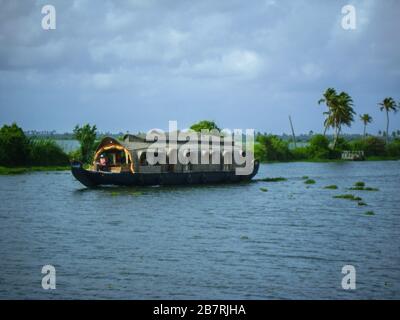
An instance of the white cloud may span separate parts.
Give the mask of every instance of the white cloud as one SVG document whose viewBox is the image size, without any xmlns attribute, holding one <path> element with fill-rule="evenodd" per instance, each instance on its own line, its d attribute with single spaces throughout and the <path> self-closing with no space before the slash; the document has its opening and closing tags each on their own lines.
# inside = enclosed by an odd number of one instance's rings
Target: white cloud
<svg viewBox="0 0 400 320">
<path fill-rule="evenodd" d="M 257 76 L 264 67 L 264 63 L 260 56 L 255 52 L 247 50 L 234 50 L 215 58 L 206 59 L 196 63 L 191 64 L 186 61 L 183 62 L 177 72 L 186 76 L 213 77 L 236 77 L 244 79 L 253 78 Z"/>
</svg>

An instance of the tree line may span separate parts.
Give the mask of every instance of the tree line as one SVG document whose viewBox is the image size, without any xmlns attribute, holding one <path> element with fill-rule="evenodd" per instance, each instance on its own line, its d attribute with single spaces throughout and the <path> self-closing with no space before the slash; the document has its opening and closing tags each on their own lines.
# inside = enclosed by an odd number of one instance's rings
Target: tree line
<svg viewBox="0 0 400 320">
<path fill-rule="evenodd" d="M 360 114 L 359 117 L 363 124 L 363 138 L 351 141 L 347 141 L 340 136 L 344 126 L 350 127 L 355 120 L 356 114 L 352 97 L 347 92 L 342 92 L 338 93 L 334 88 L 328 88 L 323 94 L 321 99 L 318 102 L 319 105 L 324 104 L 327 108 L 323 113 L 325 117 L 323 124 L 323 134 L 317 134 L 312 137 L 307 146 L 299 147 L 293 149 L 289 148 L 289 142 L 285 141 L 274 135 L 271 135 L 258 133 L 256 137 L 255 152 L 256 157 L 264 161 L 318 160 L 335 159 L 340 159 L 342 151 L 363 151 L 367 157 L 392 158 L 400 158 L 400 139 L 395 138 L 389 143 L 389 125 L 390 113 L 396 113 L 400 107 L 400 103 L 396 103 L 394 99 L 390 97 L 385 98 L 382 102 L 377 103 L 377 107 L 386 114 L 386 128 L 384 140 L 379 137 L 373 136 L 367 136 L 367 125 L 373 121 L 372 117 L 368 114 Z M 333 141 L 329 141 L 326 133 L 331 128 L 334 132 Z"/>
<path fill-rule="evenodd" d="M 350 127 L 355 120 L 356 114 L 351 96 L 345 92 L 338 93 L 334 88 L 328 88 L 324 93 L 318 104 L 325 104 L 327 109 L 323 112 L 325 116 L 323 127 L 323 134 L 313 134 L 307 146 L 301 146 L 291 149 L 288 142 L 275 135 L 256 133 L 254 150 L 256 158 L 262 161 L 322 160 L 329 159 L 339 159 L 343 150 L 364 151 L 367 157 L 381 157 L 400 158 L 400 138 L 395 138 L 389 141 L 389 122 L 391 113 L 396 113 L 400 107 L 391 96 L 376 104 L 386 115 L 386 129 L 385 139 L 374 136 L 367 136 L 367 125 L 373 121 L 372 117 L 368 114 L 362 114 L 358 116 L 364 125 L 363 138 L 349 141 L 341 137 L 343 127 Z M 82 126 L 76 126 L 73 131 L 73 137 L 80 142 L 80 148 L 67 155 L 53 139 L 37 139 L 27 137 L 24 132 L 16 123 L 5 125 L 0 129 L 0 166 L 59 166 L 68 165 L 70 160 L 75 159 L 88 164 L 91 160 L 95 149 L 98 144 L 97 129 L 95 125 L 86 124 Z M 220 129 L 214 121 L 203 120 L 192 125 L 191 129 L 195 131 Z M 327 132 L 330 128 L 334 131 L 333 142 L 328 139 Z"/>
</svg>

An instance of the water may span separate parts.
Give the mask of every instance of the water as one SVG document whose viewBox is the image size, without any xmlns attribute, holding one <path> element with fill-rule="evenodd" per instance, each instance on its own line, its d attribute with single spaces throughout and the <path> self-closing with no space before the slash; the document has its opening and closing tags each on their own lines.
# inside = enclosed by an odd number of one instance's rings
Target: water
<svg viewBox="0 0 400 320">
<path fill-rule="evenodd" d="M 109 188 L 93 190 L 83 188 L 68 172 L 33 173 L 24 175 L 0 177 L 0 298 L 47 299 L 59 298 L 170 299 L 327 299 L 400 298 L 400 218 L 399 205 L 400 161 L 393 162 L 303 163 L 262 165 L 257 178 L 282 176 L 287 177 L 288 181 L 271 183 L 259 182 L 237 185 L 189 187 Z M 361 196 L 369 206 L 359 208 L 356 202 L 331 198 L 361 180 L 369 186 L 381 188 L 378 192 L 355 191 L 351 193 Z M 47 264 L 55 265 L 57 285 L 56 290 L 43 290 L 41 286 L 41 267 Z M 346 291 L 341 288 L 342 268 L 346 263 L 356 267 L 356 290 Z M 306 186 L 301 178 L 306 175 L 316 180 L 316 185 Z M 339 190 L 325 190 L 322 186 L 338 184 Z M 375 211 L 375 216 L 364 215 L 369 210 Z M 269 192 L 260 192 L 261 187 L 267 187 Z"/>
</svg>

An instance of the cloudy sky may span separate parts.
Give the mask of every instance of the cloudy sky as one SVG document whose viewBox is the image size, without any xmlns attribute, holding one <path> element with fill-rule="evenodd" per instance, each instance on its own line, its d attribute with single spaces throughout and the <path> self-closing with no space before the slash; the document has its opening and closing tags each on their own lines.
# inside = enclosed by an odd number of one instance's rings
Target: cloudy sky
<svg viewBox="0 0 400 320">
<path fill-rule="evenodd" d="M 290 132 L 288 114 L 292 117 L 296 132 L 322 131 L 323 107 L 316 103 L 327 86 L 346 91 L 353 97 L 357 113 L 369 113 L 375 118 L 370 130 L 373 134 L 385 127 L 385 116 L 378 110 L 377 103 L 388 95 L 400 101 L 400 1 L 392 0 L 329 1 L 305 0 L 288 1 L 268 0 L 251 1 L 179 0 L 114 0 L 28 1 L 0 0 L 0 125 L 15 121 L 25 129 L 71 131 L 75 124 L 95 123 L 101 131 L 146 131 L 152 128 L 167 128 L 169 120 L 177 120 L 181 130 L 202 119 L 213 119 L 223 128 L 248 128 L 275 133 Z M 357 10 L 356 30 L 344 30 L 341 25 L 342 16 L 341 9 L 345 4 L 352 4 Z M 56 30 L 43 30 L 41 8 L 46 4 L 52 4 L 56 9 Z M 344 132 L 362 132 L 362 124 L 358 121 Z M 391 129 L 400 129 L 400 113 L 392 118 Z"/>
</svg>

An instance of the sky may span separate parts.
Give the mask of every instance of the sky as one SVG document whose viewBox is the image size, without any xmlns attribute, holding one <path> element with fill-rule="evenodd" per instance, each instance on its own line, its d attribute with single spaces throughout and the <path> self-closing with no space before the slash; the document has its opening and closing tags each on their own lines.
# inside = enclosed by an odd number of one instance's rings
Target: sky
<svg viewBox="0 0 400 320">
<path fill-rule="evenodd" d="M 220 128 L 248 129 L 277 134 L 290 133 L 289 114 L 292 119 L 296 133 L 322 132 L 325 107 L 317 104 L 326 88 L 333 87 L 338 91 L 346 91 L 352 96 L 357 117 L 351 128 L 344 128 L 344 133 L 362 133 L 362 126 L 358 114 L 369 113 L 374 119 L 367 131 L 374 134 L 386 127 L 386 117 L 376 104 L 389 96 L 400 102 L 400 1 L 394 0 L 325 1 L 311 0 L 258 0 L 254 1 L 216 0 L 112 0 L 26 1 L 0 0 L 0 125 L 16 122 L 26 130 L 55 130 L 59 132 L 70 132 L 76 124 L 95 123 L 100 131 L 123 132 L 144 132 L 153 128 L 167 129 L 169 120 L 177 120 L 179 129 L 183 129 L 200 120 L 207 119 L 216 121 Z M 56 30 L 42 29 L 42 7 L 48 3 L 56 8 Z M 342 7 L 348 4 L 353 5 L 356 10 L 356 27 L 353 31 L 342 28 Z M 391 130 L 400 130 L 400 114 L 391 116 Z"/>
</svg>

